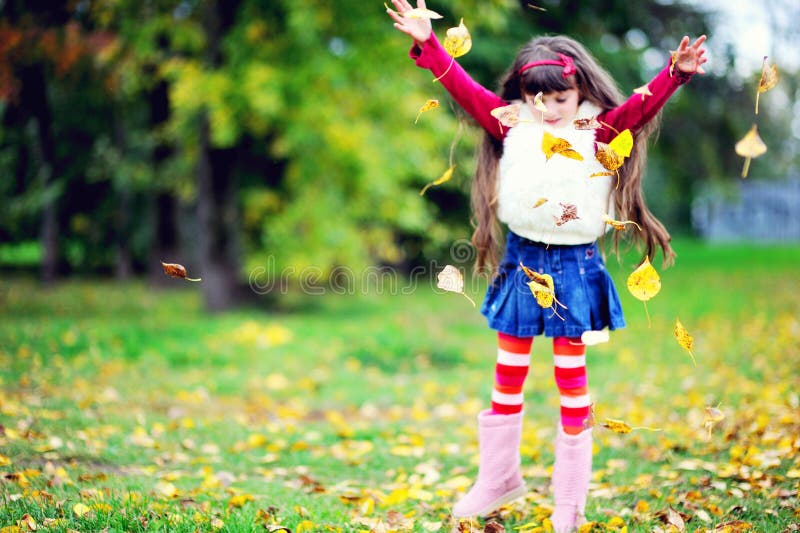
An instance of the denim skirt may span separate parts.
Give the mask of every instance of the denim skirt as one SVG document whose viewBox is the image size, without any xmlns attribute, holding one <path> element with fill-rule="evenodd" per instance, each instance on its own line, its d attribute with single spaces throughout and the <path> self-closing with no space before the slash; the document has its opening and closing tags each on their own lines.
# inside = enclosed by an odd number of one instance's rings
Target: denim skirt
<svg viewBox="0 0 800 533">
<path fill-rule="evenodd" d="M 548 337 L 580 337 L 584 331 L 623 328 L 625 323 L 618 293 L 607 271 L 596 242 L 576 245 L 549 245 L 528 240 L 509 231 L 504 256 L 490 285 L 480 311 L 487 319 L 490 328 L 518 337 L 531 337 L 543 334 Z M 529 280 L 519 263 L 541 274 L 549 274 L 553 277 L 555 298 L 567 308 L 554 304 L 554 308 L 542 308 L 537 302 L 528 285 Z"/>
</svg>

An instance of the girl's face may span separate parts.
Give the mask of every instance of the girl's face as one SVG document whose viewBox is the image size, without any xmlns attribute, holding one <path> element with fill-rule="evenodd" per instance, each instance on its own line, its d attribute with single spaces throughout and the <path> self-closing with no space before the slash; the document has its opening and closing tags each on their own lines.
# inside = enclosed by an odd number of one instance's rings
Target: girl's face
<svg viewBox="0 0 800 533">
<path fill-rule="evenodd" d="M 547 108 L 547 112 L 541 112 L 533 106 L 534 96 L 526 94 L 525 99 L 534 115 L 538 119 L 552 127 L 559 128 L 572 124 L 573 120 L 577 113 L 580 101 L 578 89 L 571 88 L 570 89 L 543 94 L 542 100 Z"/>
</svg>

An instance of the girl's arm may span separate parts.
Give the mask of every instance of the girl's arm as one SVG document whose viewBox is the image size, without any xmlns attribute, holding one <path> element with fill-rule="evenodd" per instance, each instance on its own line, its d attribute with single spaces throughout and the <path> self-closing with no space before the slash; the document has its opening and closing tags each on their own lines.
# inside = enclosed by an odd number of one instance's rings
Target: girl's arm
<svg viewBox="0 0 800 533">
<path fill-rule="evenodd" d="M 704 74 L 702 66 L 708 59 L 704 57 L 705 49 L 701 47 L 706 38 L 704 34 L 690 46 L 688 37 L 683 38 L 678 48 L 674 53 L 675 57 L 672 67 L 668 66 L 647 84 L 648 89 L 653 95 L 634 94 L 620 106 L 599 115 L 598 120 L 608 124 L 618 131 L 629 129 L 635 132 L 643 127 L 647 122 L 653 118 L 677 89 L 683 84 L 689 81 L 694 73 Z M 606 128 L 597 131 L 597 141 L 608 143 L 616 134 L 613 130 Z"/>
<path fill-rule="evenodd" d="M 419 67 L 429 69 L 462 108 L 474 118 L 485 130 L 498 139 L 502 139 L 506 130 L 491 113 L 493 109 L 508 104 L 504 100 L 472 79 L 456 61 L 446 52 L 432 31 L 430 20 L 406 18 L 401 14 L 412 8 L 406 0 L 391 0 L 400 13 L 387 9 L 388 13 L 395 22 L 394 26 L 414 39 L 415 43 L 409 54 Z M 418 8 L 425 8 L 425 0 L 418 0 Z"/>
</svg>

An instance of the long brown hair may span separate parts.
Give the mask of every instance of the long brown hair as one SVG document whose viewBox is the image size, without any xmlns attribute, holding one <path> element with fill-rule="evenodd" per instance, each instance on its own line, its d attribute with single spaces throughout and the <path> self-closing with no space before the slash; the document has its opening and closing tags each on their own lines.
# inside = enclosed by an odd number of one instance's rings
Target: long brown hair
<svg viewBox="0 0 800 533">
<path fill-rule="evenodd" d="M 587 100 L 605 111 L 618 107 L 625 98 L 612 78 L 580 43 L 566 36 L 546 36 L 534 38 L 523 47 L 503 77 L 498 95 L 506 101 L 521 100 L 525 96 L 576 88 L 582 101 Z M 660 113 L 634 134 L 634 147 L 630 157 L 619 170 L 620 178 L 619 188 L 614 193 L 616 213 L 620 218 L 637 222 L 641 227 L 641 232 L 634 232 L 634 243 L 644 244 L 646 256 L 652 259 L 658 246 L 662 249 L 665 265 L 671 264 L 675 254 L 670 245 L 671 236 L 645 205 L 641 182 L 646 161 L 647 139 L 658 128 Z M 502 244 L 500 227 L 497 217 L 497 199 L 496 192 L 498 163 L 503 151 L 503 143 L 486 132 L 478 152 L 476 173 L 472 185 L 471 198 L 474 230 L 472 242 L 476 250 L 475 270 L 481 273 L 498 266 Z M 561 66 L 542 66 L 528 69 L 520 76 L 517 71 L 528 62 L 543 60 L 558 60 L 558 53 L 572 57 L 576 68 L 576 74 L 563 78 Z M 614 234 L 614 253 L 619 251 L 620 231 Z"/>
</svg>

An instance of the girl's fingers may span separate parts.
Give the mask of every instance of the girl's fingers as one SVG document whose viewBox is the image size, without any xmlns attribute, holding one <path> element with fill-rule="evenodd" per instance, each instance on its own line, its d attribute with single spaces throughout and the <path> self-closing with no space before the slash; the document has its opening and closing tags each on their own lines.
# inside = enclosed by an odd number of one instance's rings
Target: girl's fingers
<svg viewBox="0 0 800 533">
<path fill-rule="evenodd" d="M 417 3 L 417 7 L 423 9 L 427 8 L 426 7 L 426 3 L 425 0 L 418 0 Z"/>
<path fill-rule="evenodd" d="M 699 49 L 702 44 L 706 41 L 707 37 L 706 35 L 701 35 L 701 36 L 697 38 L 695 42 L 692 44 L 692 48 L 697 49 Z"/>
</svg>

